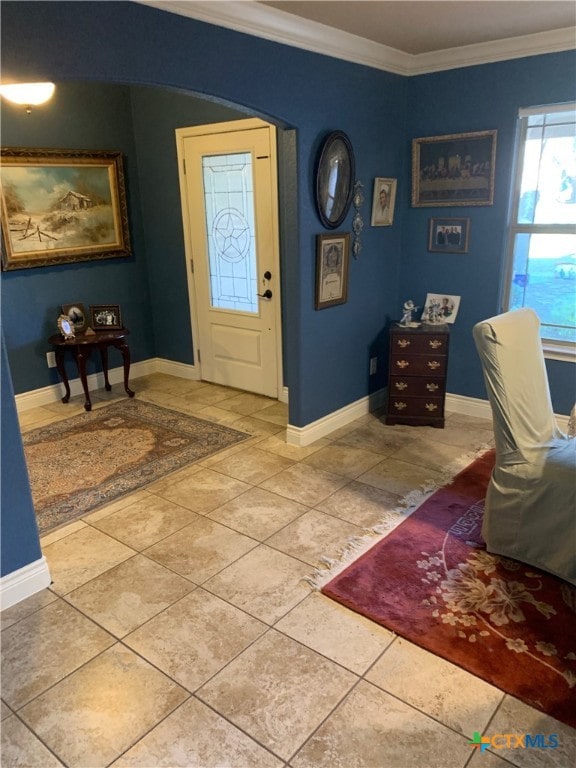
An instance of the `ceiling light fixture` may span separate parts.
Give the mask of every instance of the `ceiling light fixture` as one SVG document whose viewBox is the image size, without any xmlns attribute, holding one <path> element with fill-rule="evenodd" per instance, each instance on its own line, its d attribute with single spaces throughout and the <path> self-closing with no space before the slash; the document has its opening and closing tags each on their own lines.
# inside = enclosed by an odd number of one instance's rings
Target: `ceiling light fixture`
<svg viewBox="0 0 576 768">
<path fill-rule="evenodd" d="M 52 97 L 55 89 L 54 83 L 48 82 L 39 82 L 35 83 L 17 83 L 4 85 L 0 85 L 0 95 L 13 103 L 26 106 L 26 112 L 30 114 L 32 106 L 37 106 L 46 102 Z"/>
</svg>

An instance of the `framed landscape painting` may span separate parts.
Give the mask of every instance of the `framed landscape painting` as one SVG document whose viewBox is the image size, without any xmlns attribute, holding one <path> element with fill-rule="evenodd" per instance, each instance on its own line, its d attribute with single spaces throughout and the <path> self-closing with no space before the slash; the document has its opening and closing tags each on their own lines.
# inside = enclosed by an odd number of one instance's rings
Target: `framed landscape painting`
<svg viewBox="0 0 576 768">
<path fill-rule="evenodd" d="M 497 131 L 491 130 L 481 132 L 456 134 L 414 139 L 412 143 L 412 207 L 435 206 L 471 206 L 492 205 L 494 198 L 494 183 Z"/>
<path fill-rule="evenodd" d="M 2 269 L 7 270 L 47 266 L 80 261 L 123 257 L 131 254 L 122 158 L 119 152 L 75 150 L 14 148 L 1 148 L 0 153 L 0 217 L 2 228 Z"/>
</svg>

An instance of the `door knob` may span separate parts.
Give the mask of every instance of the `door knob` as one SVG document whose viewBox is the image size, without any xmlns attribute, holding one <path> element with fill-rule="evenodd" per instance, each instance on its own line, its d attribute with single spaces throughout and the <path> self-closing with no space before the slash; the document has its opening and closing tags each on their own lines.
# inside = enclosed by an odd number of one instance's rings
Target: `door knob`
<svg viewBox="0 0 576 768">
<path fill-rule="evenodd" d="M 269 300 L 271 299 L 273 295 L 271 290 L 269 289 L 268 289 L 262 294 L 256 294 L 260 297 L 264 299 Z"/>
<path fill-rule="evenodd" d="M 271 272 L 270 271 L 266 271 L 263 276 L 265 280 L 270 280 L 272 276 Z"/>
</svg>

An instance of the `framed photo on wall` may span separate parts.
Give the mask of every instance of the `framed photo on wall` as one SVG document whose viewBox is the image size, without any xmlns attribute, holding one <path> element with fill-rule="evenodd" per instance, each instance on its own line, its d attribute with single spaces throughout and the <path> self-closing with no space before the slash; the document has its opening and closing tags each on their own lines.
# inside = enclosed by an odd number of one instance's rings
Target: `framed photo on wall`
<svg viewBox="0 0 576 768">
<path fill-rule="evenodd" d="M 131 254 L 122 156 L 120 152 L 76 150 L 13 148 L 1 148 L 0 153 L 0 215 L 2 230 L 2 269 L 7 270 L 48 266 L 74 262 L 123 257 Z"/>
<path fill-rule="evenodd" d="M 350 232 L 338 234 L 317 236 L 316 281 L 315 309 L 321 309 L 347 302 L 348 282 L 348 271 L 350 244 Z"/>
<path fill-rule="evenodd" d="M 393 222 L 395 203 L 397 184 L 397 179 L 378 177 L 374 179 L 373 200 L 371 222 L 371 226 L 390 226 Z"/>
<path fill-rule="evenodd" d="M 470 218 L 431 218 L 429 224 L 428 250 L 432 252 L 461 253 L 468 253 L 470 222 Z"/>
<path fill-rule="evenodd" d="M 439 206 L 473 206 L 492 205 L 494 198 L 494 182 L 497 130 L 447 135 L 413 139 L 412 146 L 412 207 Z"/>
</svg>

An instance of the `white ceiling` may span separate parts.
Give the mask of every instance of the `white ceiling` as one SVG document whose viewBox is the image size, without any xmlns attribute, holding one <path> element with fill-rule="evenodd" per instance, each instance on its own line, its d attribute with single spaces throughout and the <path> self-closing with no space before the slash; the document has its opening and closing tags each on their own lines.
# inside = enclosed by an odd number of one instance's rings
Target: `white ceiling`
<svg viewBox="0 0 576 768">
<path fill-rule="evenodd" d="M 540 0 L 451 0 L 440 2 L 433 0 L 376 0 L 288 0 L 281 2 L 261 2 L 260 4 L 293 14 L 304 19 L 315 21 L 410 54 L 418 54 L 571 27 L 576 24 L 576 3 L 572 1 Z"/>
<path fill-rule="evenodd" d="M 410 75 L 576 48 L 576 2 L 572 0 L 451 0 L 439 2 L 435 0 L 296 0 L 273 1 L 261 0 L 134 0 L 144 4 L 282 43 L 401 74 Z"/>
</svg>

